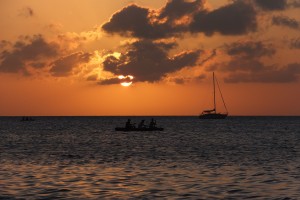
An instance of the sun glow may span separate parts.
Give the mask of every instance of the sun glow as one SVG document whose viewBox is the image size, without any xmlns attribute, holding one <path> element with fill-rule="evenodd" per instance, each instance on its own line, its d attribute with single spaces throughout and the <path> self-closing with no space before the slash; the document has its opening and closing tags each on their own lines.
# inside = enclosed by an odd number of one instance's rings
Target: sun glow
<svg viewBox="0 0 300 200">
<path fill-rule="evenodd" d="M 128 86 L 132 85 L 132 82 L 122 82 L 121 85 L 125 87 L 129 87 Z"/>
<path fill-rule="evenodd" d="M 118 59 L 120 59 L 121 55 L 122 54 L 118 52 L 114 52 L 113 54 L 112 52 L 112 56 L 113 56 Z"/>
<path fill-rule="evenodd" d="M 121 80 L 125 79 L 127 81 L 122 82 L 121 85 L 125 87 L 127 87 L 131 85 L 132 85 L 133 82 L 131 81 L 135 78 L 134 77 L 130 75 L 124 76 L 125 75 L 120 75 L 117 77 Z"/>
</svg>

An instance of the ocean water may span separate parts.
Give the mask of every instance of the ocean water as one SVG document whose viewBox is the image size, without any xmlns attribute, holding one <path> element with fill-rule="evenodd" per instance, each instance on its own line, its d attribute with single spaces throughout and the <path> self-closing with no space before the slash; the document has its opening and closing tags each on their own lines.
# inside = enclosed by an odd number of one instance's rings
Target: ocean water
<svg viewBox="0 0 300 200">
<path fill-rule="evenodd" d="M 195 117 L 156 117 L 158 126 L 162 126 L 166 130 L 159 132 L 115 132 L 114 127 L 124 125 L 128 117 L 35 117 L 36 121 L 23 122 L 17 117 L 0 117 L 0 199 L 286 199 L 300 199 L 300 117 L 230 117 L 225 120 L 200 120 Z M 131 117 L 132 121 L 137 123 L 142 119 L 150 122 L 150 117 Z"/>
</svg>

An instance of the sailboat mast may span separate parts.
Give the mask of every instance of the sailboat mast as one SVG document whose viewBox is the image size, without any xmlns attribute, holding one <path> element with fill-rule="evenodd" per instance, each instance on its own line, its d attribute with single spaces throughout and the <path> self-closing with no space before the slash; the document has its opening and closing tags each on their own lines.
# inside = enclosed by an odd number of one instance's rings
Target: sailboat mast
<svg viewBox="0 0 300 200">
<path fill-rule="evenodd" d="M 214 94 L 214 110 L 216 114 L 216 104 L 215 91 L 215 76 L 213 71 L 213 80 Z"/>
</svg>

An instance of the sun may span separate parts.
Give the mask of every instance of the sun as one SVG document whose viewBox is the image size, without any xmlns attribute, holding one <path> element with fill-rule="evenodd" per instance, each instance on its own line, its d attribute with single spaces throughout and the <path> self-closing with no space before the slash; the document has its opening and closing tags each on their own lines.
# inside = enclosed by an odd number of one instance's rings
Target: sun
<svg viewBox="0 0 300 200">
<path fill-rule="evenodd" d="M 129 87 L 128 86 L 132 85 L 132 82 L 122 82 L 121 85 L 125 87 Z"/>
<path fill-rule="evenodd" d="M 133 82 L 131 81 L 135 78 L 131 75 L 123 76 L 125 75 L 120 75 L 117 77 L 121 80 L 125 79 L 126 81 L 120 83 L 122 86 L 127 87 L 131 86 Z"/>
</svg>

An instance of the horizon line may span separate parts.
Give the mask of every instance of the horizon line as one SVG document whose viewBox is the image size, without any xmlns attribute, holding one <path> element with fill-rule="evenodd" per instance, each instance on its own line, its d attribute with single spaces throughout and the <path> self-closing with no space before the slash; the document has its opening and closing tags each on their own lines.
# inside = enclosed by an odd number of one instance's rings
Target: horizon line
<svg viewBox="0 0 300 200">
<path fill-rule="evenodd" d="M 200 115 L 0 115 L 0 117 L 197 117 Z M 300 117 L 300 115 L 231 115 L 227 117 Z"/>
</svg>

